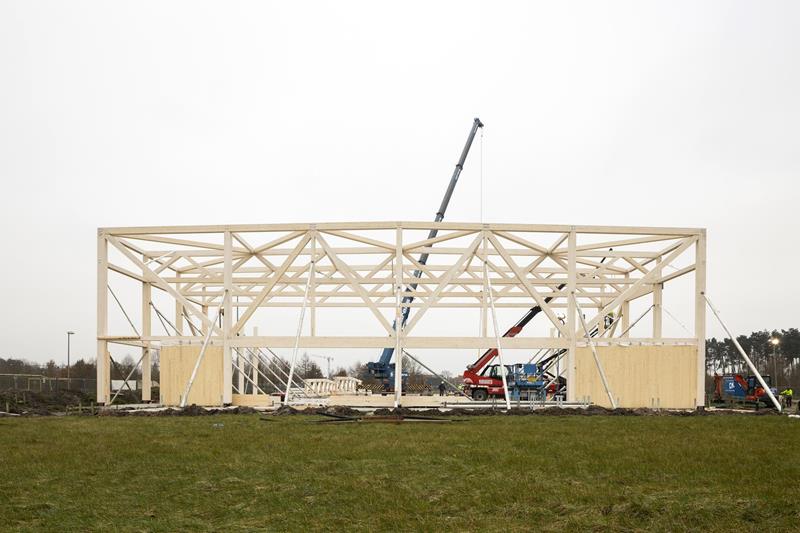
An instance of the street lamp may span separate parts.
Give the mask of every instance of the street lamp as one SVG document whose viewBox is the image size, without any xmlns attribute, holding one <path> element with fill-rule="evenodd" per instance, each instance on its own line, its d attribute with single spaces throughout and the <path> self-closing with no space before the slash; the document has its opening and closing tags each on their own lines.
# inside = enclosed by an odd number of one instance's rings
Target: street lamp
<svg viewBox="0 0 800 533">
<path fill-rule="evenodd" d="M 76 333 L 73 331 L 67 331 L 67 375 L 68 385 L 67 385 L 69 388 L 70 372 L 70 337 Z"/>
<path fill-rule="evenodd" d="M 776 353 L 777 348 L 780 343 L 780 339 L 776 337 L 771 337 L 770 342 L 773 346 L 773 369 L 775 376 L 775 387 L 778 388 L 777 360 Z"/>
</svg>

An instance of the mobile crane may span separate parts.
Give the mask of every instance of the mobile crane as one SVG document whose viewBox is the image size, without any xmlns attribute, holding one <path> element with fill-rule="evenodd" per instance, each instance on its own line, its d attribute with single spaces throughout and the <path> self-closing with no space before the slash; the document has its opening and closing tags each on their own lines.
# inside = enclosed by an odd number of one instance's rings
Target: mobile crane
<svg viewBox="0 0 800 533">
<path fill-rule="evenodd" d="M 435 222 L 441 222 L 443 218 L 466 160 L 468 154 L 478 129 L 484 126 L 480 119 L 476 117 L 460 157 L 457 163 L 439 208 L 435 216 Z M 394 347 L 386 347 L 382 352 L 378 361 L 367 363 L 368 373 L 376 379 L 381 381 L 386 392 L 392 390 L 394 385 L 395 364 L 390 362 L 394 353 Z M 410 304 L 415 298 L 410 294 L 403 297 L 402 302 L 401 322 L 398 326 L 396 319 L 393 324 L 394 331 L 404 328 L 410 313 Z M 426 265 L 429 253 L 422 253 L 418 261 L 422 265 Z M 439 229 L 433 228 L 428 235 L 428 240 L 436 237 Z M 417 287 L 418 283 L 413 283 L 404 291 L 411 294 Z M 422 270 L 414 270 L 413 277 L 419 279 L 422 274 Z M 406 375 L 401 376 L 405 379 Z"/>
</svg>

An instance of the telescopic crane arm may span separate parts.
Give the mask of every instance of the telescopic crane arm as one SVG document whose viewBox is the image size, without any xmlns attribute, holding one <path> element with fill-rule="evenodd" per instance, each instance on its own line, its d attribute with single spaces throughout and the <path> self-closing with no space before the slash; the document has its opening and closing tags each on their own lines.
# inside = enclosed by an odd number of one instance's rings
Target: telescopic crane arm
<svg viewBox="0 0 800 533">
<path fill-rule="evenodd" d="M 484 126 L 480 119 L 476 117 L 466 142 L 440 205 L 436 213 L 434 222 L 442 222 L 452 196 L 478 129 Z M 389 364 L 394 352 L 394 347 L 386 347 L 383 351 L 378 361 L 368 363 L 369 373 L 378 378 L 388 378 L 391 368 Z M 414 301 L 414 296 L 408 295 L 401 300 L 403 305 L 401 319 L 400 329 L 404 328 L 410 313 L 410 307 L 406 305 Z M 423 253 L 419 259 L 419 264 L 426 265 L 429 253 Z M 438 228 L 432 228 L 428 235 L 428 239 L 434 239 L 438 233 Z M 407 293 L 416 290 L 418 283 L 413 283 L 406 289 Z M 419 279 L 422 274 L 422 270 L 414 270 L 413 278 Z M 395 320 L 392 328 L 397 330 L 398 326 Z"/>
</svg>

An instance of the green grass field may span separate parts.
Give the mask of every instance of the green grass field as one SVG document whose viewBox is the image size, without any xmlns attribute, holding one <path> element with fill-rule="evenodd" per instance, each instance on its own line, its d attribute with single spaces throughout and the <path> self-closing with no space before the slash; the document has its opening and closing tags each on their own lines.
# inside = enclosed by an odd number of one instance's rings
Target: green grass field
<svg viewBox="0 0 800 533">
<path fill-rule="evenodd" d="M 422 530 L 556 531 L 601 530 L 790 531 L 800 527 L 797 485 L 800 480 L 800 420 L 774 416 L 684 417 L 474 417 L 465 422 L 445 424 L 317 424 L 314 417 L 276 417 L 267 423 L 255 415 L 145 418 L 79 417 L 0 419 L 0 527 L 10 530 L 97 531 L 239 531 Z"/>
</svg>

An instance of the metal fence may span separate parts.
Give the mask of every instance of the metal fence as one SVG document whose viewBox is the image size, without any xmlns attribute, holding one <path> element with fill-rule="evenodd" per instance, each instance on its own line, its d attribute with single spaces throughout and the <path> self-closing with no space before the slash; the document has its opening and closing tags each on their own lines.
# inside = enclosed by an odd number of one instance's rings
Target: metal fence
<svg viewBox="0 0 800 533">
<path fill-rule="evenodd" d="M 52 378 L 41 375 L 29 374 L 0 374 L 0 391 L 10 390 L 14 390 L 38 392 L 56 392 L 69 390 L 74 391 L 79 391 L 89 394 L 94 394 L 96 390 L 96 380 L 84 378 Z"/>
</svg>

